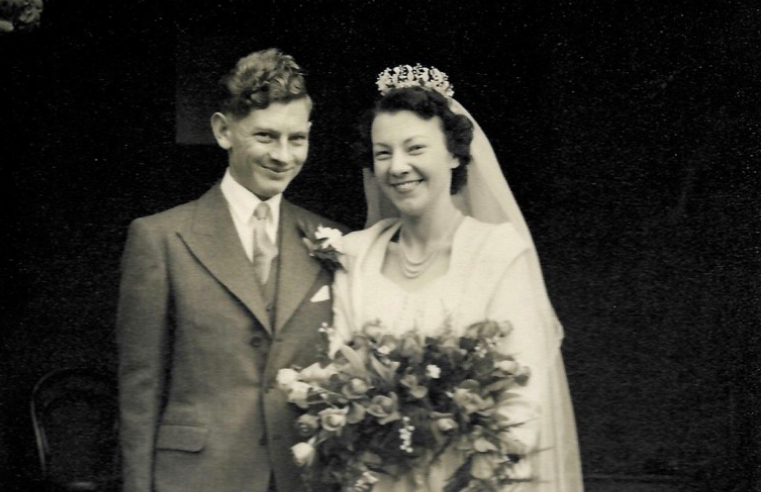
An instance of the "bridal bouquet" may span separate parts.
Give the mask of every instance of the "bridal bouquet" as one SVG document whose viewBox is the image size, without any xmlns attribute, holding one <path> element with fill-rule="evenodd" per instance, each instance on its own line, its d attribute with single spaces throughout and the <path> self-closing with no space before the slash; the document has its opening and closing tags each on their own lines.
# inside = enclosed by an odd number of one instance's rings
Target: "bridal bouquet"
<svg viewBox="0 0 761 492">
<path fill-rule="evenodd" d="M 346 492 L 369 492 L 381 473 L 397 477 L 409 472 L 424 472 L 448 450 L 455 450 L 463 459 L 447 484 L 445 492 L 498 490 L 501 486 L 527 479 L 517 477 L 516 467 L 526 456 L 526 447 L 513 434 L 512 429 L 523 424 L 509 412 L 510 389 L 527 383 L 529 370 L 499 348 L 501 339 L 509 335 L 510 325 L 484 321 L 467 327 L 463 336 L 455 336 L 449 326 L 439 336 L 423 337 L 414 331 L 399 335 L 391 334 L 379 323 L 369 323 L 349 341 L 341 340 L 332 328 L 323 325 L 326 347 L 321 361 L 305 368 L 281 369 L 278 375 L 278 386 L 288 394 L 289 401 L 304 410 L 296 424 L 303 441 L 292 447 L 296 461 L 301 467 L 306 483 L 316 489 L 327 486 Z"/>
</svg>

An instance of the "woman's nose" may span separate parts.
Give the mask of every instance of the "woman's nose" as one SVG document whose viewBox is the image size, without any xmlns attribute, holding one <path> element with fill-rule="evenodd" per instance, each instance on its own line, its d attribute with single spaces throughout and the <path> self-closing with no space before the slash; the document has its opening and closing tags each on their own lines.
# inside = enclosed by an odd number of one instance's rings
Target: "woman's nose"
<svg viewBox="0 0 761 492">
<path fill-rule="evenodd" d="M 410 167 L 408 163 L 404 154 L 400 152 L 396 152 L 391 155 L 389 173 L 396 175 L 402 175 L 410 171 Z"/>
</svg>

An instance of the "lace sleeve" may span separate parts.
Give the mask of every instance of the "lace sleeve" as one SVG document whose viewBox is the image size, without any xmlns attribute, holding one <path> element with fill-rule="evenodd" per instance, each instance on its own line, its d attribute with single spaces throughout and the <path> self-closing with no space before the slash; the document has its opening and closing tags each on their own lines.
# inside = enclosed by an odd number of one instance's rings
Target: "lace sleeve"
<svg viewBox="0 0 761 492">
<path fill-rule="evenodd" d="M 529 289 L 525 288 L 529 270 L 526 250 L 510 262 L 501 276 L 487 309 L 487 317 L 496 321 L 509 321 L 512 327 L 510 334 L 505 338 L 503 348 L 504 352 L 515 357 L 518 363 L 530 369 L 530 376 L 526 385 L 512 390 L 508 399 L 501 404 L 499 411 L 513 421 L 522 424 L 511 429 L 514 436 L 524 447 L 527 455 L 532 456 L 538 452 L 542 404 L 542 390 L 546 385 L 546 345 L 538 309 Z M 535 472 L 531 458 L 518 464 L 515 468 L 515 478 L 530 478 Z M 522 484 L 517 484 L 506 489 L 512 492 L 531 488 Z"/>
</svg>

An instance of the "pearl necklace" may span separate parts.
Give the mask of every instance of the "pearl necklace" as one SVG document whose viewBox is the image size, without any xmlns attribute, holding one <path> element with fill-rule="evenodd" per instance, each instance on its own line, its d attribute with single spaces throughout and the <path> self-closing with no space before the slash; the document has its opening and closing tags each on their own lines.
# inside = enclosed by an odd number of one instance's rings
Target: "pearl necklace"
<svg viewBox="0 0 761 492">
<path fill-rule="evenodd" d="M 403 275 L 407 278 L 411 279 L 419 276 L 429 268 L 431 263 L 438 257 L 439 252 L 439 248 L 434 248 L 420 260 L 416 261 L 409 259 L 400 243 L 400 247 L 402 262 L 401 266 Z"/>
<path fill-rule="evenodd" d="M 438 258 L 441 248 L 437 246 L 433 248 L 419 260 L 412 260 L 407 256 L 400 236 L 399 249 L 401 253 L 401 269 L 404 276 L 409 279 L 417 278 L 427 270 L 434 262 Z M 451 238 L 461 222 L 462 215 L 458 214 L 457 218 L 454 222 L 454 226 L 445 239 Z"/>
</svg>

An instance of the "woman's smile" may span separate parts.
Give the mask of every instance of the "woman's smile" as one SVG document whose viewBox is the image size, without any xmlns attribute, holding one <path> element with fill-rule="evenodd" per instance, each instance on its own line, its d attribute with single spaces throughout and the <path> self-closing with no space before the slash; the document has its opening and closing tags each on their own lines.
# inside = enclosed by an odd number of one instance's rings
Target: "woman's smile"
<svg viewBox="0 0 761 492">
<path fill-rule="evenodd" d="M 397 192 L 402 193 L 407 193 L 412 191 L 418 187 L 424 180 L 422 179 L 411 180 L 407 180 L 398 182 L 390 183 L 390 184 Z"/>
</svg>

